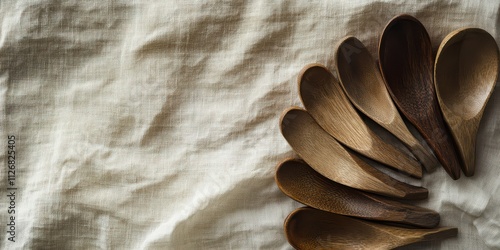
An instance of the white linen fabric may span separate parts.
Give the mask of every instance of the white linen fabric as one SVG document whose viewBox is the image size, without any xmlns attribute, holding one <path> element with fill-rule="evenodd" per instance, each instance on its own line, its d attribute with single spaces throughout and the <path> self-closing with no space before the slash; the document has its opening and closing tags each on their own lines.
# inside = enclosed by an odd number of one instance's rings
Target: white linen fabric
<svg viewBox="0 0 500 250">
<path fill-rule="evenodd" d="M 283 232 L 283 222 L 288 213 L 301 205 L 282 194 L 274 183 L 274 172 L 277 162 L 295 155 L 279 132 L 278 119 L 283 110 L 292 105 L 301 106 L 297 91 L 296 78 L 301 68 L 309 63 L 318 62 L 333 70 L 334 45 L 344 36 L 353 35 L 360 39 L 375 56 L 379 36 L 386 22 L 396 14 L 407 13 L 418 18 L 427 28 L 436 50 L 443 37 L 454 29 L 470 26 L 483 28 L 500 41 L 500 3 L 496 1 L 353 1 L 120 1 L 1 0 L 0 5 L 0 104 L 1 128 L 0 215 L 2 227 L 0 237 L 2 249 L 290 249 Z M 477 171 L 475 176 L 454 181 L 441 169 L 425 175 L 422 181 L 411 181 L 429 188 L 429 199 L 415 204 L 437 210 L 442 216 L 441 225 L 459 227 L 458 237 L 440 242 L 418 244 L 404 249 L 500 249 L 500 155 L 500 94 L 497 90 L 491 98 L 479 133 Z M 8 226 L 10 222 L 8 188 L 8 135 L 15 135 L 16 165 L 15 242 L 9 241 Z"/>
</svg>

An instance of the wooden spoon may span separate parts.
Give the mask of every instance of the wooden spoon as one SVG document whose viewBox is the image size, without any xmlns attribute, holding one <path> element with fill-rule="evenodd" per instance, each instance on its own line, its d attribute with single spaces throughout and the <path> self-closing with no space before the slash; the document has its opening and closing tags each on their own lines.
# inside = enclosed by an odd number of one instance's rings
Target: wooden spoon
<svg viewBox="0 0 500 250">
<path fill-rule="evenodd" d="M 397 180 L 369 165 L 339 144 L 336 140 L 323 130 L 306 111 L 301 109 L 292 107 L 292 108 L 285 110 L 280 119 L 280 127 L 282 134 L 297 154 L 303 158 L 307 163 L 319 173 L 327 178 L 344 185 L 354 188 L 387 196 L 408 199 L 423 199 L 427 197 L 428 193 L 427 189 L 410 185 Z"/>
<path fill-rule="evenodd" d="M 462 170 L 466 176 L 473 176 L 475 168 L 475 151 L 477 131 L 487 102 L 496 84 L 499 66 L 499 51 L 494 38 L 487 32 L 481 29 L 473 28 L 466 28 L 451 32 L 443 40 L 438 50 L 434 74 L 437 97 L 446 122 L 449 126 L 463 162 Z"/>
<path fill-rule="evenodd" d="M 356 108 L 402 141 L 405 145 L 429 171 L 433 170 L 440 164 L 415 138 L 408 129 L 405 124 L 391 99 L 375 61 L 365 46 L 356 38 L 351 36 L 343 39 L 337 46 L 335 58 L 337 72 L 342 87 L 349 98 Z"/>
<path fill-rule="evenodd" d="M 364 192 L 339 184 L 328 179 L 318 173 L 305 163 L 301 161 L 289 159 L 279 164 L 276 171 L 275 180 L 279 188 L 287 195 L 291 198 L 306 205 L 325 211 L 350 216 L 373 220 L 386 221 L 428 228 L 432 228 L 438 225 L 440 218 L 439 214 L 431 210 L 394 201 L 375 195 Z"/>
<path fill-rule="evenodd" d="M 379 44 L 379 56 L 381 71 L 390 94 L 399 109 L 417 129 L 432 149 L 448 174 L 454 179 L 458 179 L 460 175 L 460 164 L 458 156 L 454 148 L 454 142 L 449 135 L 440 110 L 436 96 L 433 81 L 433 63 L 431 42 L 425 27 L 416 19 L 408 15 L 400 15 L 392 19 L 385 28 Z"/>
<path fill-rule="evenodd" d="M 372 250 L 379 249 L 392 249 L 417 242 L 439 240 L 456 236 L 458 232 L 457 228 L 444 227 L 431 229 L 414 229 L 397 227 L 370 222 L 336 214 L 310 208 L 299 208 L 292 212 L 286 219 L 284 224 L 286 237 L 290 244 L 297 249 L 368 249 Z"/>
<path fill-rule="evenodd" d="M 419 162 L 401 152 L 391 145 L 386 143 L 373 132 L 364 122 L 352 105 L 342 89 L 340 84 L 328 69 L 318 64 L 312 64 L 305 67 L 302 71 L 299 77 L 299 84 L 300 96 L 306 109 L 322 128 L 341 143 L 363 155 L 415 177 L 422 178 L 422 168 Z"/>
</svg>

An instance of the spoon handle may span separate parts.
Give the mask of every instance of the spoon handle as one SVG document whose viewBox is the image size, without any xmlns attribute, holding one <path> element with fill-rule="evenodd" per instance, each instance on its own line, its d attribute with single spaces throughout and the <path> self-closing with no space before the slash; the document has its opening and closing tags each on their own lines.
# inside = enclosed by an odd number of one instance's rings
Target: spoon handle
<svg viewBox="0 0 500 250">
<path fill-rule="evenodd" d="M 475 161 L 476 139 L 480 121 L 482 114 L 479 115 L 470 119 L 468 123 L 453 122 L 454 115 L 450 113 L 447 117 L 447 121 L 453 133 L 452 134 L 453 138 L 456 143 L 457 149 L 463 163 L 462 168 L 464 175 L 469 177 L 474 175 L 475 167 Z M 458 118 L 455 120 L 462 120 L 462 118 Z"/>
<path fill-rule="evenodd" d="M 417 139 L 413 139 L 411 144 L 405 144 L 411 152 L 422 164 L 426 169 L 429 173 L 435 170 L 440 163 L 439 162 L 432 154 L 429 150 L 425 149 L 420 142 L 417 141 Z"/>
<path fill-rule="evenodd" d="M 426 229 L 426 232 L 421 235 L 418 240 L 419 241 L 429 241 L 440 240 L 446 238 L 450 238 L 456 236 L 458 233 L 458 228 L 444 227 L 439 227 L 441 228 L 430 229 Z"/>
<path fill-rule="evenodd" d="M 433 115 L 427 117 L 424 122 L 421 122 L 417 128 L 427 143 L 433 150 L 446 172 L 455 180 L 459 178 L 460 176 L 461 163 L 458 157 L 455 147 L 453 139 L 450 135 L 443 119 L 441 112 L 437 109 L 437 105 L 433 105 Z"/>
</svg>

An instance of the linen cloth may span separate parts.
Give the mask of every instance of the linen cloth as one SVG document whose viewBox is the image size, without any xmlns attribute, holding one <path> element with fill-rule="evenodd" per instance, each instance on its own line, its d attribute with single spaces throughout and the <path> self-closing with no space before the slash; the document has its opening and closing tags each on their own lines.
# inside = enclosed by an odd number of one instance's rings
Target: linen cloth
<svg viewBox="0 0 500 250">
<path fill-rule="evenodd" d="M 291 249 L 283 233 L 283 221 L 289 212 L 302 205 L 281 194 L 274 181 L 274 172 L 277 162 L 295 155 L 279 132 L 278 119 L 282 111 L 291 105 L 302 106 L 298 97 L 296 78 L 301 68 L 309 63 L 318 62 L 333 70 L 334 45 L 344 36 L 352 35 L 361 40 L 375 57 L 378 39 L 385 24 L 396 14 L 408 13 L 419 19 L 428 30 L 435 50 L 445 35 L 457 28 L 471 26 L 485 29 L 500 42 L 500 4 L 497 0 L 485 1 L 333 1 L 114 1 L 1 0 L 0 5 L 0 104 L 1 128 L 0 215 L 2 227 L 1 249 Z M 429 199 L 415 204 L 437 210 L 441 215 L 441 226 L 459 227 L 458 237 L 439 242 L 417 244 L 404 249 L 500 249 L 500 155 L 500 94 L 498 90 L 491 97 L 479 134 L 476 176 L 454 181 L 441 169 L 425 175 L 421 181 L 402 179 L 429 188 Z M 16 237 L 14 242 L 8 241 L 9 205 L 7 174 L 8 135 L 16 136 Z"/>
</svg>

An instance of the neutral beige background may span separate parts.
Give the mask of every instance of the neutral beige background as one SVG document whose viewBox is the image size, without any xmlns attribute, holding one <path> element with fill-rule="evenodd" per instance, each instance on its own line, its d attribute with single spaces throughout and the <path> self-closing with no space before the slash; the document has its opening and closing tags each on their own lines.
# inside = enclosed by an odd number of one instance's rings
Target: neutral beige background
<svg viewBox="0 0 500 250">
<path fill-rule="evenodd" d="M 283 195 L 275 185 L 273 177 L 276 163 L 294 154 L 278 131 L 278 118 L 282 110 L 291 105 L 301 105 L 297 93 L 296 77 L 301 68 L 308 63 L 319 62 L 331 68 L 334 44 L 345 35 L 356 35 L 374 54 L 383 25 L 394 15 L 407 12 L 419 18 L 428 30 L 435 48 L 447 33 L 457 28 L 471 26 L 484 28 L 500 42 L 499 1 L 409 1 L 199 1 L 75 1 L 38 0 L 28 1 L 1 0 L 0 5 L 0 145 L 6 145 L 7 134 L 17 135 L 17 187 L 17 242 L 8 242 L 4 233 L 0 234 L 1 249 L 290 249 L 283 234 L 282 223 L 287 214 L 299 205 Z M 477 170 L 475 177 L 452 181 L 441 169 L 424 177 L 420 183 L 430 190 L 429 200 L 419 204 L 434 209 L 442 214 L 442 225 L 459 227 L 459 237 L 441 242 L 418 245 L 407 249 L 500 249 L 500 197 L 499 193 L 500 94 L 497 90 L 491 99 L 480 134 Z M 1 224 L 7 223 L 6 170 L 6 150 L 1 149 L 0 214 Z"/>
</svg>

